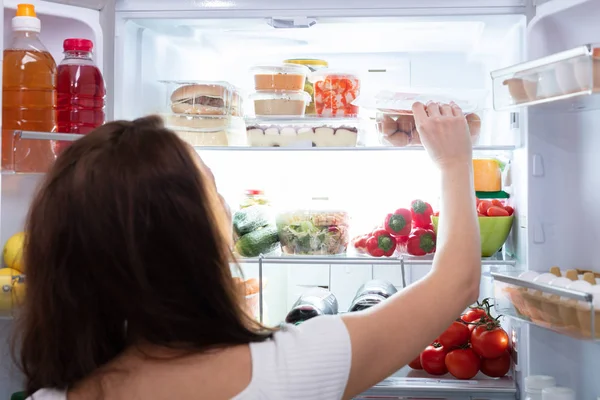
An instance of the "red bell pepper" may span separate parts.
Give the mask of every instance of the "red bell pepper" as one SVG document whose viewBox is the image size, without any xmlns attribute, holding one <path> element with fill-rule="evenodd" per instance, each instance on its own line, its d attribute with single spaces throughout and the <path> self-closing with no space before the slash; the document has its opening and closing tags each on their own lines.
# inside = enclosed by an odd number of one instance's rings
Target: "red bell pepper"
<svg viewBox="0 0 600 400">
<path fill-rule="evenodd" d="M 408 239 L 407 244 L 407 253 L 414 256 L 423 256 L 434 252 L 436 247 L 436 239 L 434 231 L 417 228 L 412 231 Z"/>
<path fill-rule="evenodd" d="M 396 247 L 397 247 L 398 252 L 402 253 L 403 254 L 407 253 L 407 244 L 409 237 L 408 235 L 404 236 L 401 236 L 395 237 L 397 245 Z"/>
<path fill-rule="evenodd" d="M 356 250 L 360 253 L 362 253 L 366 252 L 366 243 L 367 241 L 370 237 L 370 235 L 363 235 L 356 237 L 354 240 L 354 246 Z"/>
<path fill-rule="evenodd" d="M 411 202 L 411 210 L 413 225 L 416 228 L 428 228 L 431 224 L 431 216 L 433 215 L 433 211 L 432 206 L 428 203 L 424 201 L 418 199 Z"/>
<path fill-rule="evenodd" d="M 387 214 L 384 225 L 385 230 L 391 235 L 395 237 L 401 236 L 405 236 L 409 235 L 412 227 L 412 218 L 411 211 L 407 209 L 402 208 L 397 210 L 393 213 Z"/>
<path fill-rule="evenodd" d="M 393 255 L 396 249 L 396 239 L 392 236 L 384 229 L 378 229 L 373 232 L 372 236 L 368 239 L 366 243 L 367 251 L 371 256 L 376 257 L 383 257 L 381 256 L 389 257 Z"/>
</svg>

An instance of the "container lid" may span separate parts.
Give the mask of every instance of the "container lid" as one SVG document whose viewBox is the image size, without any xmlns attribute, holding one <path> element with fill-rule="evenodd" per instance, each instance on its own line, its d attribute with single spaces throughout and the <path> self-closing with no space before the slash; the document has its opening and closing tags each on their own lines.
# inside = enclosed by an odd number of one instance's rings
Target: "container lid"
<svg viewBox="0 0 600 400">
<path fill-rule="evenodd" d="M 18 4 L 17 8 L 16 15 L 12 20 L 12 31 L 24 31 L 41 32 L 41 21 L 37 18 L 34 5 L 30 4 Z"/>
<path fill-rule="evenodd" d="M 307 75 L 310 73 L 310 69 L 304 65 L 297 64 L 291 63 L 282 63 L 284 64 L 273 65 L 255 66 L 250 69 L 250 72 L 254 74 L 293 74 Z"/>
<path fill-rule="evenodd" d="M 328 67 L 328 62 L 324 60 L 314 59 L 288 59 L 284 61 L 284 63 L 289 64 L 296 64 L 310 66 L 317 66 Z"/>
<path fill-rule="evenodd" d="M 554 378 L 550 376 L 539 375 L 537 376 L 531 376 L 525 377 L 525 390 L 541 390 L 545 388 L 554 387 L 556 383 Z"/>
<path fill-rule="evenodd" d="M 417 102 L 425 104 L 431 101 L 442 103 L 449 103 L 452 101 L 461 107 L 464 114 L 470 113 L 480 108 L 479 106 L 484 98 L 484 91 L 446 90 L 436 90 L 434 89 L 419 91 L 409 87 L 406 91 L 399 91 L 395 92 L 386 90 L 375 93 L 363 93 L 356 99 L 351 104 L 369 109 L 412 115 L 412 105 Z"/>
<path fill-rule="evenodd" d="M 575 393 L 572 389 L 563 387 L 551 387 L 542 389 L 542 400 L 575 400 Z"/>
<path fill-rule="evenodd" d="M 250 94 L 249 99 L 252 100 L 301 100 L 308 104 L 312 99 L 308 93 L 304 91 L 298 91 L 276 90 L 259 90 L 254 93 Z"/>
<path fill-rule="evenodd" d="M 291 203 L 290 207 L 279 213 L 277 217 L 278 221 L 289 224 L 301 224 L 308 222 L 315 226 L 321 226 L 344 225 L 349 223 L 349 217 L 347 212 L 340 207 L 336 207 L 336 204 L 332 204 L 327 197 L 313 197 L 312 200 L 307 202 L 305 197 L 300 196 L 301 198 L 296 197 Z M 298 206 L 293 209 L 294 203 Z"/>
<path fill-rule="evenodd" d="M 64 51 L 74 51 L 91 52 L 93 48 L 93 43 L 91 40 L 80 38 L 68 38 L 63 43 L 63 47 Z"/>
<path fill-rule="evenodd" d="M 309 81 L 313 82 L 321 81 L 327 79 L 349 79 L 359 81 L 360 79 L 357 73 L 353 71 L 346 70 L 332 69 L 327 68 L 325 69 L 321 69 L 310 74 Z"/>
</svg>

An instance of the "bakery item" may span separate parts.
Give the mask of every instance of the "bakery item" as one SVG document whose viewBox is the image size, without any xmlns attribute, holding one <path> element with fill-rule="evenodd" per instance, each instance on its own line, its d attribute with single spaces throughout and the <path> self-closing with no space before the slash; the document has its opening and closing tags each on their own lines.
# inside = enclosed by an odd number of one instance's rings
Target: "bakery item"
<svg viewBox="0 0 600 400">
<path fill-rule="evenodd" d="M 331 126 L 327 125 L 317 126 L 272 125 L 250 125 L 246 127 L 248 145 L 254 147 L 355 147 L 357 143 L 358 129 L 353 127 L 340 125 L 341 126 Z"/>
<path fill-rule="evenodd" d="M 175 90 L 170 98 L 172 112 L 180 114 L 207 115 L 226 115 L 229 111 L 230 93 L 229 88 L 219 84 L 191 84 L 182 86 Z"/>
</svg>

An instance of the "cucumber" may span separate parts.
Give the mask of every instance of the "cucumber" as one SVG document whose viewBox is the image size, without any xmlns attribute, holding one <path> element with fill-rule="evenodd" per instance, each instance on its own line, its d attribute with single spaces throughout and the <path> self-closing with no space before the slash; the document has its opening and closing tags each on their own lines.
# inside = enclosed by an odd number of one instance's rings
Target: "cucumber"
<svg viewBox="0 0 600 400">
<path fill-rule="evenodd" d="M 274 226 L 270 225 L 243 235 L 238 241 L 235 246 L 237 252 L 244 257 L 256 257 L 262 254 L 267 254 L 275 250 L 279 244 L 279 238 L 277 228 Z"/>
<path fill-rule="evenodd" d="M 259 205 L 256 205 L 239 210 L 233 215 L 233 227 L 234 231 L 238 236 L 242 236 L 251 232 L 259 229 L 269 224 L 270 220 L 270 208 L 267 206 Z"/>
</svg>

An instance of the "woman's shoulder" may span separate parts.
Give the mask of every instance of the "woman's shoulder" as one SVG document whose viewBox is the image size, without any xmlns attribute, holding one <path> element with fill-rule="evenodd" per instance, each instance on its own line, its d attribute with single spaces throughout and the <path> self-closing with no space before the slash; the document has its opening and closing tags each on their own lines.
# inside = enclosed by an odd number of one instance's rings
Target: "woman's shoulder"
<svg viewBox="0 0 600 400">
<path fill-rule="evenodd" d="M 57 390 L 49 389 L 42 389 L 35 393 L 25 400 L 67 400 L 66 392 Z"/>
</svg>

